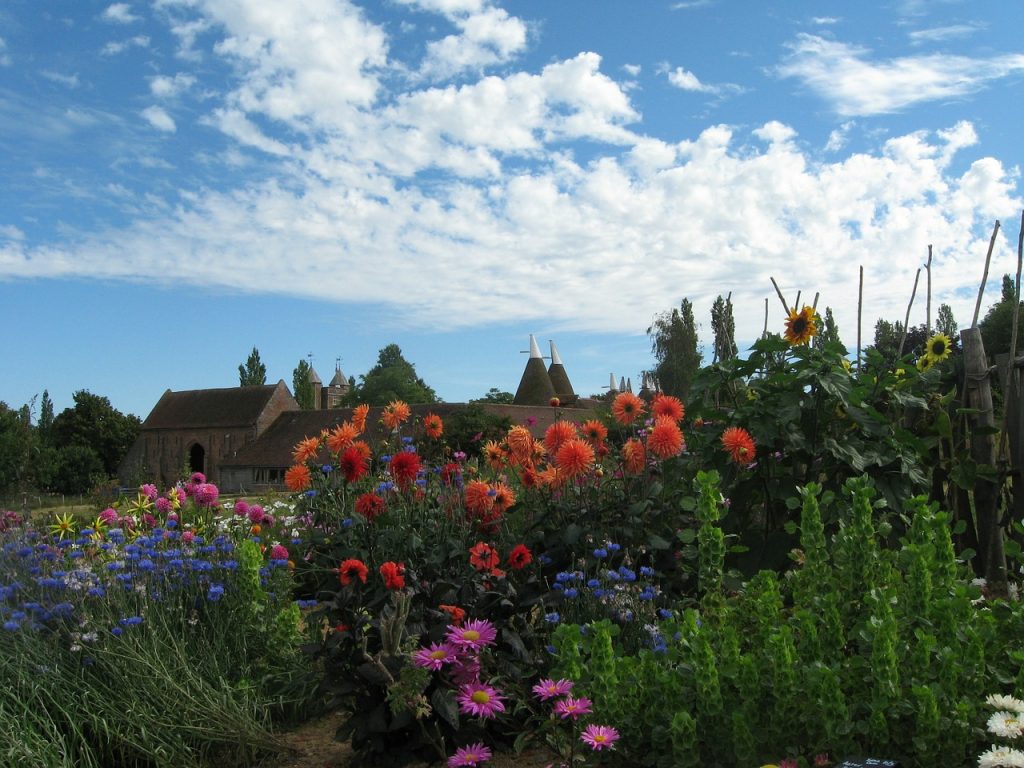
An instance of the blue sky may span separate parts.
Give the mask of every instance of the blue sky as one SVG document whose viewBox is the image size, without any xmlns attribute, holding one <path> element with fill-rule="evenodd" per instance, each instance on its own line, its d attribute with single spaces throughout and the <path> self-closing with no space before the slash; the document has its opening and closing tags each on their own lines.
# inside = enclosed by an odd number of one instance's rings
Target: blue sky
<svg viewBox="0 0 1024 768">
<path fill-rule="evenodd" d="M 577 392 L 598 393 L 611 374 L 633 378 L 652 363 L 646 330 L 655 314 L 691 299 L 707 343 L 710 306 L 718 294 L 732 293 L 740 342 L 759 335 L 767 296 L 772 330 L 781 330 L 783 315 L 768 278 L 774 275 L 790 302 L 820 293 L 819 307 L 832 306 L 849 347 L 856 343 L 857 266 L 865 266 L 865 337 L 878 317 L 901 318 L 929 244 L 934 245 L 933 304 L 949 302 L 961 326 L 969 325 L 992 223 L 1003 223 L 992 266 L 994 276 L 1013 271 L 1022 203 L 1020 136 L 1024 115 L 1024 5 L 1019 0 L 758 3 L 731 1 L 490 0 L 166 0 L 119 2 L 8 0 L 0 8 L 0 176 L 0 399 L 16 407 L 48 389 L 59 411 L 79 388 L 109 397 L 116 408 L 145 417 L 164 389 L 234 386 L 238 367 L 255 344 L 275 382 L 309 354 L 325 381 L 339 359 L 346 375 L 365 373 L 384 346 L 394 341 L 445 401 L 463 401 L 495 387 L 514 392 L 525 364 L 529 333 L 555 341 Z M 917 302 L 911 322 L 924 322 L 924 301 Z"/>
</svg>

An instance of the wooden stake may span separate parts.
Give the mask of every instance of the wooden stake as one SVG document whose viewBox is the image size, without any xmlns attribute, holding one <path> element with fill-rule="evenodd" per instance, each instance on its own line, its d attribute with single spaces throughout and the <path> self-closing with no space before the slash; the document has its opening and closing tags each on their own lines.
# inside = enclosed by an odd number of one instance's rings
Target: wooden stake
<svg viewBox="0 0 1024 768">
<path fill-rule="evenodd" d="M 794 308 L 799 312 L 802 308 L 800 303 L 802 291 L 798 291 L 794 305 Z"/>
<path fill-rule="evenodd" d="M 862 343 L 861 332 L 862 318 L 863 296 L 863 292 L 864 272 L 862 264 L 859 269 L 858 311 L 857 316 L 857 359 L 858 373 L 861 368 L 861 353 Z"/>
<path fill-rule="evenodd" d="M 977 327 L 979 314 L 983 296 L 987 281 L 990 263 L 995 241 L 1000 227 L 1000 222 L 996 220 L 990 241 L 986 257 L 982 281 L 980 286 L 971 328 Z"/>
<path fill-rule="evenodd" d="M 897 358 L 902 358 L 903 351 L 909 328 L 909 318 L 916 294 L 921 269 L 919 267 L 916 273 L 915 280 L 910 301 L 906 313 L 903 332 L 897 354 Z"/>
<path fill-rule="evenodd" d="M 783 306 L 785 315 L 788 317 L 790 309 L 782 293 L 773 277 L 769 277 Z"/>
<path fill-rule="evenodd" d="M 928 244 L 928 260 L 926 265 L 927 277 L 927 291 L 926 314 L 926 322 L 927 336 L 930 337 L 932 333 L 931 310 L 932 285 L 931 280 L 932 248 L 932 244 Z"/>
<path fill-rule="evenodd" d="M 1021 224 L 1021 233 L 1019 237 L 1017 267 L 1015 286 L 1015 297 L 1013 309 L 1013 316 L 1010 345 L 1009 353 L 1011 366 L 1013 365 L 1016 358 L 1019 315 L 1019 309 L 1021 294 L 1021 286 L 1022 258 L 1024 258 L 1024 211 L 1022 211 Z"/>
<path fill-rule="evenodd" d="M 768 334 L 769 303 L 767 296 L 764 300 L 765 304 L 764 321 L 764 327 L 762 337 L 766 337 Z"/>
</svg>

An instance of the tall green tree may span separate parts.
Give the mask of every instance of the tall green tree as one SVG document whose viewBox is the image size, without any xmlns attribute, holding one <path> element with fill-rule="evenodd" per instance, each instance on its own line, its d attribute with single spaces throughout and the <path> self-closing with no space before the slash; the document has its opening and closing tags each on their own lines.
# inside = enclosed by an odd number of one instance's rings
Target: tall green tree
<svg viewBox="0 0 1024 768">
<path fill-rule="evenodd" d="M 28 465 L 30 445 L 30 426 L 23 420 L 23 409 L 15 410 L 0 401 L 0 498 L 18 489 L 24 480 Z"/>
<path fill-rule="evenodd" d="M 385 405 L 394 400 L 402 400 L 408 403 L 430 403 L 439 402 L 436 393 L 416 373 L 414 365 L 405 359 L 398 344 L 390 344 L 380 350 L 377 363 L 370 371 L 360 377 L 360 383 L 349 392 L 349 399 L 352 404 L 366 403 L 372 405 Z"/>
<path fill-rule="evenodd" d="M 266 384 L 266 366 L 262 363 L 258 349 L 254 346 L 245 364 L 239 366 L 239 378 L 241 387 L 250 386 L 261 386 Z"/>
<path fill-rule="evenodd" d="M 1014 281 L 1009 274 L 1003 276 L 1001 299 L 991 306 L 979 324 L 986 354 L 990 357 L 1009 352 L 1012 331 L 1015 290 Z M 1024 347 L 1024 311 L 1019 311 L 1016 353 L 1019 355 Z M 1024 301 L 1021 308 L 1024 310 Z"/>
<path fill-rule="evenodd" d="M 703 359 L 698 347 L 697 329 L 691 302 L 683 297 L 680 307 L 657 314 L 647 333 L 652 342 L 652 349 L 656 362 L 654 373 L 663 392 L 685 399 Z"/>
<path fill-rule="evenodd" d="M 831 307 L 826 307 L 825 314 L 820 328 L 814 342 L 816 346 L 821 346 L 832 343 L 842 343 L 837 325 Z"/>
<path fill-rule="evenodd" d="M 37 434 L 42 445 L 50 445 L 52 429 L 54 420 L 54 409 L 52 401 L 48 393 L 48 390 L 44 389 L 41 399 L 40 406 L 40 415 L 37 427 Z"/>
<path fill-rule="evenodd" d="M 302 410 L 312 410 L 316 408 L 315 397 L 315 392 L 312 381 L 310 380 L 311 366 L 305 359 L 300 359 L 299 363 L 293 371 L 293 390 L 295 398 Z"/>
<path fill-rule="evenodd" d="M 725 299 L 720 295 L 716 299 L 711 310 L 711 320 L 714 337 L 714 361 L 719 362 L 733 358 L 739 353 L 735 341 L 735 324 L 731 300 Z"/>
<path fill-rule="evenodd" d="M 74 406 L 66 409 L 55 417 L 52 430 L 54 444 L 61 447 L 78 446 L 90 448 L 100 460 L 102 471 L 106 476 L 114 476 L 121 461 L 127 453 L 137 436 L 141 423 L 138 417 L 130 414 L 123 414 L 112 406 L 108 398 L 92 394 L 85 390 L 79 390 L 73 394 Z"/>
<path fill-rule="evenodd" d="M 958 344 L 959 336 L 959 330 L 950 305 L 944 303 L 939 306 L 935 326 L 936 332 L 945 334 L 951 341 L 954 347 Z"/>
<path fill-rule="evenodd" d="M 470 401 L 471 402 L 481 402 L 505 404 L 513 404 L 515 395 L 510 392 L 500 390 L 495 387 L 491 387 L 486 394 L 481 397 Z"/>
</svg>

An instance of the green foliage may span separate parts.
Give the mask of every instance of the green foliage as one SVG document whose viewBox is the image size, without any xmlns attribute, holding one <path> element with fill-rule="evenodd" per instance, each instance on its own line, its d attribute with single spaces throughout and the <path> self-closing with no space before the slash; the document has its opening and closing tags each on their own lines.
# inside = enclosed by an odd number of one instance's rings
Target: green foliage
<svg viewBox="0 0 1024 768">
<path fill-rule="evenodd" d="M 385 405 L 394 400 L 400 400 L 410 404 L 423 403 L 433 403 L 438 401 L 436 394 L 416 373 L 414 366 L 403 357 L 401 350 L 397 344 L 390 344 L 380 350 L 377 363 L 370 371 L 360 377 L 360 383 L 350 390 L 347 401 L 352 405 L 364 403 L 372 405 Z"/>
<path fill-rule="evenodd" d="M 317 407 L 315 400 L 315 392 L 313 384 L 310 378 L 311 370 L 310 364 L 304 359 L 300 359 L 296 367 L 293 371 L 293 390 L 294 396 L 299 405 L 301 410 L 311 410 Z"/>
<path fill-rule="evenodd" d="M 470 455 L 476 455 L 481 447 L 489 440 L 501 440 L 513 423 L 507 416 L 501 416 L 491 413 L 477 403 L 473 403 L 452 412 L 444 419 L 444 432 L 445 442 L 454 450 L 460 450 Z"/>
<path fill-rule="evenodd" d="M 1002 281 L 1002 292 L 1000 300 L 991 306 L 984 317 L 979 323 L 986 354 L 990 357 L 1000 354 L 1008 353 L 1012 334 L 1015 289 L 1014 282 L 1010 275 L 1005 274 Z M 1018 312 L 1018 354 L 1024 342 L 1024 312 Z"/>
<path fill-rule="evenodd" d="M 28 468 L 27 463 L 30 445 L 30 427 L 24 420 L 20 412 L 13 410 L 0 401 L 0 497 L 7 494 L 18 488 Z"/>
<path fill-rule="evenodd" d="M 698 349 L 698 335 L 691 302 L 684 297 L 679 307 L 656 315 L 652 324 L 646 331 L 652 342 L 652 349 L 656 362 L 653 373 L 664 393 L 685 399 L 700 367 L 702 356 Z"/>
<path fill-rule="evenodd" d="M 84 494 L 106 477 L 103 462 L 92 447 L 78 444 L 74 444 L 60 447 L 56 452 L 55 461 L 55 473 L 50 485 L 57 492 L 67 494 Z"/>
<path fill-rule="evenodd" d="M 52 401 L 47 390 L 44 389 L 40 403 L 40 414 L 37 426 L 36 431 L 40 445 L 47 446 L 51 444 L 52 440 L 52 431 L 54 419 L 54 409 Z"/>
<path fill-rule="evenodd" d="M 737 356 L 738 350 L 735 341 L 735 323 L 733 315 L 733 306 L 730 300 L 723 299 L 720 294 L 712 305 L 711 314 L 711 323 L 714 336 L 714 362 L 731 358 Z"/>
<path fill-rule="evenodd" d="M 475 400 L 469 402 L 480 402 L 504 404 L 513 404 L 515 395 L 510 392 L 500 390 L 492 386 L 484 396 Z"/>
<path fill-rule="evenodd" d="M 838 345 L 842 345 L 837 324 L 835 320 L 831 307 L 826 307 L 824 318 L 817 335 L 814 339 L 814 346 Z"/>
<path fill-rule="evenodd" d="M 108 398 L 92 394 L 85 390 L 79 390 L 73 394 L 74 406 L 64 410 L 54 418 L 52 430 L 54 445 L 61 447 L 70 446 L 79 446 L 91 449 L 101 462 L 103 475 L 115 476 L 120 463 L 136 439 L 141 423 L 137 416 L 123 414 L 112 406 Z"/>
<path fill-rule="evenodd" d="M 244 365 L 239 365 L 239 385 L 243 387 L 248 386 L 261 386 L 266 384 L 266 366 L 262 363 L 258 349 L 254 346 Z"/>
</svg>

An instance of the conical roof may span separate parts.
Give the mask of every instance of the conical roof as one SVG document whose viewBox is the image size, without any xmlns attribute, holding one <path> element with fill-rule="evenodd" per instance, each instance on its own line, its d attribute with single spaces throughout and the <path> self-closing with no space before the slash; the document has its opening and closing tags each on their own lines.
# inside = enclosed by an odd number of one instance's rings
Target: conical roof
<svg viewBox="0 0 1024 768">
<path fill-rule="evenodd" d="M 338 365 L 330 383 L 330 386 L 335 387 L 346 387 L 349 383 L 347 379 Z"/>
<path fill-rule="evenodd" d="M 322 380 L 312 366 L 310 366 L 308 376 L 308 381 L 312 384 L 322 384 Z"/>
<path fill-rule="evenodd" d="M 554 342 L 549 340 L 551 355 L 551 362 L 547 370 L 548 375 L 552 383 L 555 393 L 560 399 L 575 398 L 575 393 Z"/>
<path fill-rule="evenodd" d="M 608 389 L 610 394 L 618 393 L 619 389 L 614 376 L 614 373 L 610 373 L 609 385 Z"/>
<path fill-rule="evenodd" d="M 546 368 L 534 335 L 530 334 L 530 356 L 515 395 L 513 403 L 517 405 L 548 405 L 551 399 L 555 394 L 555 390 Z"/>
</svg>

